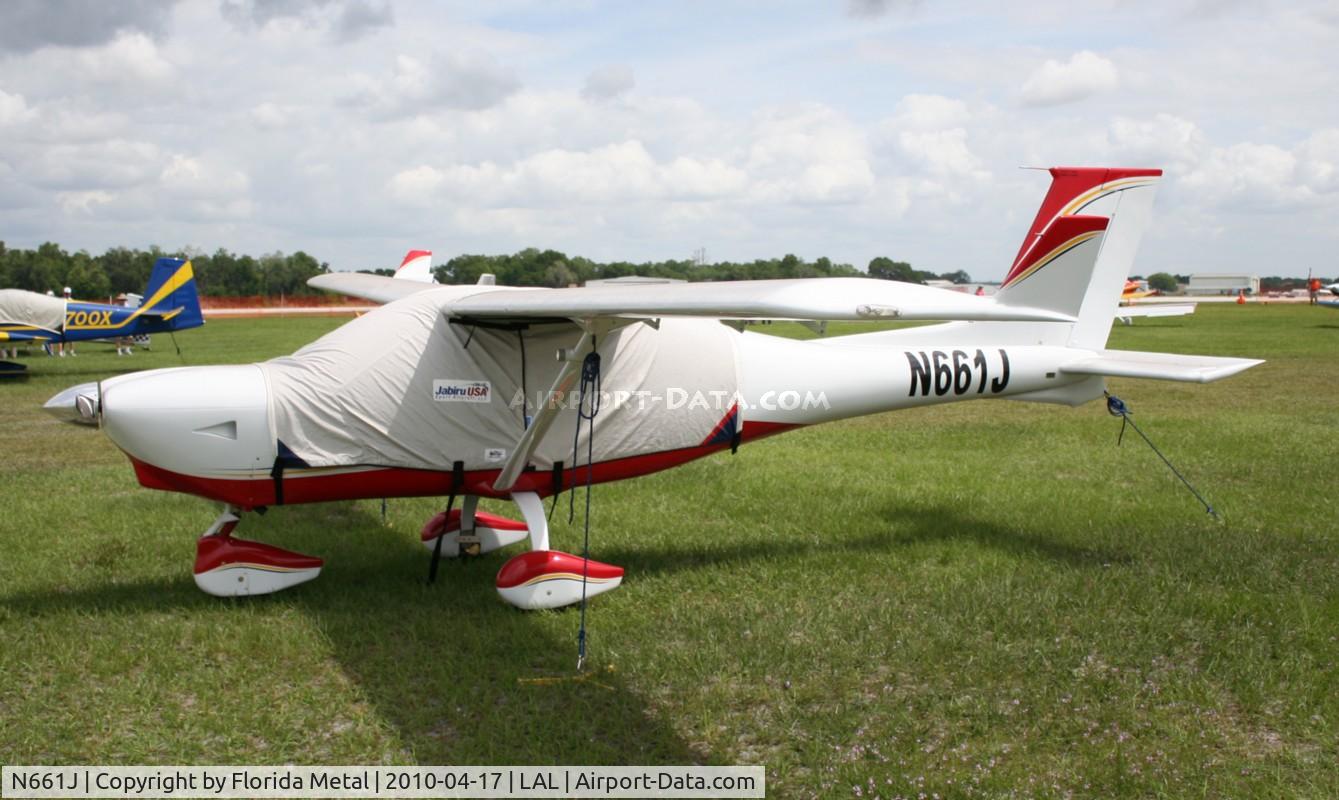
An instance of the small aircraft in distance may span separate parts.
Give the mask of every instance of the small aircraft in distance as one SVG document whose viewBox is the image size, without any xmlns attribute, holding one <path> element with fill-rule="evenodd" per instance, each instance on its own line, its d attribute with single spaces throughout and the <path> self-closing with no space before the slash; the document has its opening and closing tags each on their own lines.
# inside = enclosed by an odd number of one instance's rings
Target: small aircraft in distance
<svg viewBox="0 0 1339 800">
<path fill-rule="evenodd" d="M 435 284 L 436 280 L 433 275 L 431 262 L 432 252 L 425 250 L 410 250 L 405 256 L 400 265 L 392 276 L 399 279 Z"/>
<path fill-rule="evenodd" d="M 1149 289 L 1147 281 L 1143 281 L 1131 279 L 1126 281 L 1121 297 L 1122 302 L 1126 302 L 1140 299 L 1158 294 L 1157 290 Z"/>
<path fill-rule="evenodd" d="M 136 307 L 69 300 L 17 289 L 0 290 L 0 345 L 40 344 L 137 337 L 162 332 L 173 332 L 204 325 L 191 263 L 178 258 L 159 258 L 153 267 L 144 295 L 147 299 Z M 24 370 L 24 365 L 1 362 L 11 374 Z"/>
<path fill-rule="evenodd" d="M 73 387 L 48 400 L 47 409 L 67 420 L 98 424 L 128 456 L 141 485 L 218 500 L 223 510 L 196 545 L 195 580 L 206 593 L 227 596 L 274 592 L 317 577 L 322 559 L 231 536 L 243 513 L 269 506 L 365 498 L 451 495 L 464 505 L 428 520 L 423 537 L 445 556 L 481 553 L 528 537 L 530 550 L 504 563 L 495 584 L 503 600 L 523 608 L 559 608 L 620 585 L 623 569 L 552 549 L 542 498 L 576 486 L 646 475 L 803 426 L 896 409 L 973 399 L 1007 399 L 1075 405 L 1103 397 L 1107 375 L 1205 383 L 1262 363 L 1256 360 L 1105 349 L 1114 313 L 1149 217 L 1160 169 L 1053 168 L 1049 190 L 998 292 L 989 297 L 878 279 L 839 278 L 538 289 L 481 285 L 436 285 L 366 274 L 332 273 L 310 279 L 312 286 L 385 303 L 288 356 L 258 364 L 154 370 Z M 934 320 L 944 324 L 800 341 L 745 331 L 719 323 L 758 319 L 867 321 Z M 513 499 L 524 521 L 477 512 L 479 497 Z"/>
<path fill-rule="evenodd" d="M 1136 305 L 1136 301 L 1158 295 L 1159 291 L 1149 289 L 1147 281 L 1126 280 L 1115 316 L 1116 320 L 1131 326 L 1134 317 L 1140 316 L 1151 317 L 1180 316 L 1193 314 L 1196 308 L 1196 302 L 1159 303 Z"/>
</svg>

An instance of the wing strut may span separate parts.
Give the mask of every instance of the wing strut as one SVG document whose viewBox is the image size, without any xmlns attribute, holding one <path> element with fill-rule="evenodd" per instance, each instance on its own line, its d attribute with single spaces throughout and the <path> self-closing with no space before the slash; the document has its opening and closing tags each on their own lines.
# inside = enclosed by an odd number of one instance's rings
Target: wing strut
<svg viewBox="0 0 1339 800">
<path fill-rule="evenodd" d="M 585 353 L 591 350 L 597 328 L 603 328 L 612 321 L 596 320 L 584 326 L 585 331 L 575 347 L 565 353 L 563 366 L 551 385 L 543 403 L 522 435 L 493 485 L 496 491 L 506 491 L 514 485 L 562 409 L 561 399 L 571 390 L 581 371 L 581 367 Z"/>
</svg>

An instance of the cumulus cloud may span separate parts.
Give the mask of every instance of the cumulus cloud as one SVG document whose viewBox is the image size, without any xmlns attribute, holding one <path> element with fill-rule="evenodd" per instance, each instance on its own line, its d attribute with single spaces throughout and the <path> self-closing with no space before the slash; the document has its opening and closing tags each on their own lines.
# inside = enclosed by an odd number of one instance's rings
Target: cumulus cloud
<svg viewBox="0 0 1339 800">
<path fill-rule="evenodd" d="M 632 69 L 626 65 L 620 64 L 603 66 L 591 72 L 587 77 L 581 92 L 582 96 L 589 100 L 596 101 L 603 101 L 615 98 L 631 90 L 636 85 Z"/>
<path fill-rule="evenodd" d="M 916 195 L 933 195 L 952 196 L 955 191 L 953 181 L 984 179 L 990 175 L 969 145 L 969 128 L 975 124 L 975 116 L 965 101 L 940 95 L 913 94 L 902 97 L 891 116 L 880 125 L 885 150 L 890 152 L 897 164 L 898 181 L 902 181 L 900 197 L 909 198 Z"/>
<path fill-rule="evenodd" d="M 393 22 L 393 13 L 389 0 L 350 0 L 342 4 L 332 26 L 332 31 L 336 38 L 342 41 L 352 41 L 370 33 L 379 28 L 390 26 Z"/>
<path fill-rule="evenodd" d="M 220 7 L 223 17 L 241 30 L 263 29 L 272 24 L 288 24 L 306 28 L 326 31 L 338 41 L 351 41 L 393 24 L 394 16 L 389 0 L 224 0 Z"/>
<path fill-rule="evenodd" d="M 104 44 L 124 32 L 136 32 L 157 37 L 164 33 L 171 16 L 176 0 L 116 0 L 112 2 L 97 0 L 6 0 L 0 3 L 0 51 L 27 52 L 48 46 L 83 47 Z"/>
<path fill-rule="evenodd" d="M 850 16 L 860 18 L 878 18 L 893 10 L 902 10 L 914 8 L 918 5 L 918 0 L 847 0 L 847 12 Z"/>
<path fill-rule="evenodd" d="M 1110 91 L 1118 86 L 1118 74 L 1115 66 L 1110 60 L 1086 50 L 1075 53 L 1065 64 L 1049 58 L 1027 78 L 1020 90 L 1020 101 L 1027 106 L 1048 106 L 1074 102 L 1102 92 Z"/>
<path fill-rule="evenodd" d="M 285 126 L 290 118 L 290 112 L 276 104 L 271 102 L 264 102 L 251 107 L 250 116 L 253 122 L 261 128 L 276 129 Z"/>
<path fill-rule="evenodd" d="M 390 180 L 389 188 L 393 196 L 403 204 L 416 206 L 427 207 L 435 204 L 435 195 L 448 179 L 447 171 L 428 165 L 420 165 L 397 172 Z M 482 168 L 496 174 L 496 166 L 487 162 Z M 460 167 L 468 173 L 474 168 Z"/>
<path fill-rule="evenodd" d="M 896 106 L 891 122 L 899 128 L 921 131 L 941 130 L 960 127 L 969 121 L 971 114 L 965 102 L 960 100 L 939 95 L 911 94 L 903 97 Z"/>
<path fill-rule="evenodd" d="M 1163 166 L 1174 172 L 1186 172 L 1196 164 L 1208 147 L 1207 140 L 1200 128 L 1192 121 L 1171 114 L 1159 113 L 1151 118 L 1140 119 L 1118 116 L 1109 124 L 1107 134 L 1110 152 L 1115 160 L 1126 164 Z"/>
<path fill-rule="evenodd" d="M 1276 145 L 1244 142 L 1212 149 L 1197 169 L 1182 178 L 1181 183 L 1196 194 L 1204 204 L 1241 210 L 1289 210 L 1307 202 L 1313 195 L 1312 190 L 1296 181 L 1298 160 L 1295 154 Z"/>
<path fill-rule="evenodd" d="M 489 206 L 599 204 L 664 200 L 697 200 L 720 197 L 740 192 L 747 184 L 745 172 L 720 160 L 681 156 L 660 163 L 637 140 L 609 144 L 586 151 L 551 149 L 533 154 L 506 166 L 490 161 L 473 164 L 456 164 L 440 168 L 425 164 L 397 172 L 388 187 L 395 198 L 408 205 L 430 205 L 440 196 L 466 198 Z"/>
<path fill-rule="evenodd" d="M 827 106 L 813 104 L 794 108 L 769 110 L 758 115 L 749 134 L 751 140 L 746 161 L 747 169 L 756 178 L 750 194 L 755 200 L 768 203 L 840 204 L 856 202 L 868 196 L 875 183 L 867 134 L 857 125 Z"/>
<path fill-rule="evenodd" d="M 0 127 L 17 125 L 28 121 L 35 117 L 35 112 L 29 108 L 23 95 L 19 94 L 11 94 L 0 89 Z"/>
<path fill-rule="evenodd" d="M 142 87 L 146 84 L 156 84 L 165 82 L 175 74 L 175 68 L 162 54 L 153 40 L 141 33 L 123 33 L 110 42 L 102 46 L 81 51 L 77 60 L 87 78 L 102 83 L 127 82 Z"/>
<path fill-rule="evenodd" d="M 249 216 L 253 208 L 249 196 L 250 181 L 247 175 L 239 170 L 212 158 L 174 154 L 158 175 L 158 185 L 161 191 L 178 202 L 183 202 L 200 217 L 211 219 L 234 219 Z"/>
<path fill-rule="evenodd" d="M 97 189 L 115 189 L 135 186 L 150 180 L 160 162 L 160 149 L 151 142 L 123 139 L 112 139 L 105 141 L 53 144 L 38 151 L 35 157 L 23 164 L 24 175 L 30 184 L 43 188 L 67 191 L 89 191 Z"/>
<path fill-rule="evenodd" d="M 1339 129 L 1329 128 L 1317 132 L 1290 149 L 1271 144 L 1244 142 L 1210 149 L 1197 167 L 1182 178 L 1179 183 L 1204 207 L 1239 212 L 1295 212 L 1308 210 L 1334 212 L 1339 204 Z"/>
<path fill-rule="evenodd" d="M 89 191 L 82 191 L 60 192 L 55 195 L 57 203 L 66 214 L 92 214 L 97 206 L 110 204 L 116 199 L 116 195 L 110 192 L 102 190 L 93 190 Z"/>
<path fill-rule="evenodd" d="M 981 160 L 972 153 L 967 144 L 967 131 L 961 127 L 947 130 L 914 132 L 906 130 L 899 135 L 899 143 L 903 152 L 909 157 L 922 165 L 926 172 L 934 175 L 964 178 L 985 178 L 989 173 L 982 168 Z"/>
<path fill-rule="evenodd" d="M 22 151 L 21 160 L 25 162 L 42 162 L 47 158 L 46 149 L 61 147 L 66 148 L 65 154 L 84 145 L 104 143 L 120 139 L 130 126 L 128 117 L 119 111 L 102 111 L 83 98 L 55 98 L 36 106 L 30 106 L 22 94 L 10 94 L 0 89 L 0 130 L 6 134 L 3 142 L 11 153 Z"/>
<path fill-rule="evenodd" d="M 391 76 L 381 79 L 360 75 L 354 79 L 355 89 L 341 100 L 343 105 L 362 109 L 384 117 L 392 117 L 452 110 L 482 110 L 495 105 L 519 89 L 520 84 L 513 72 L 485 54 L 449 53 L 430 63 L 405 55 L 397 56 Z"/>
<path fill-rule="evenodd" d="M 1339 192 L 1339 128 L 1328 128 L 1315 133 L 1298 148 L 1298 176 L 1300 181 L 1316 192 L 1331 193 Z"/>
</svg>

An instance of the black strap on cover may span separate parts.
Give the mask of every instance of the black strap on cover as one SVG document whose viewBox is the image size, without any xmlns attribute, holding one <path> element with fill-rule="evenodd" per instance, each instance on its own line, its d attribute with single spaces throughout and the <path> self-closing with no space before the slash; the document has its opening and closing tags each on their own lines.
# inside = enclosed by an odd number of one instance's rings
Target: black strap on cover
<svg viewBox="0 0 1339 800">
<path fill-rule="evenodd" d="M 284 460 L 282 456 L 277 456 L 274 462 L 270 475 L 272 479 L 274 488 L 275 505 L 284 505 L 283 484 Z"/>
<path fill-rule="evenodd" d="M 564 462 L 560 460 L 554 463 L 552 470 L 552 492 L 553 500 L 547 517 L 551 520 L 557 505 L 558 499 L 562 492 L 564 487 Z"/>
<path fill-rule="evenodd" d="M 450 521 L 450 516 L 458 493 L 464 481 L 463 461 L 458 460 L 453 463 L 451 487 L 442 530 L 435 542 L 428 581 L 430 585 L 435 582 L 441 555 L 442 541 L 446 534 L 446 528 Z"/>
</svg>

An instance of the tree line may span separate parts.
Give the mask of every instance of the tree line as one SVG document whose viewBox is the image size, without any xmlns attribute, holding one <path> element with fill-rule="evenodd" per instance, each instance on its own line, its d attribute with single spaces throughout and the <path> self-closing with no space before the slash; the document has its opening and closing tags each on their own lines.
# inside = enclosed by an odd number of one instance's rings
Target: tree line
<svg viewBox="0 0 1339 800">
<path fill-rule="evenodd" d="M 510 255 L 490 255 L 468 254 L 457 256 L 434 268 L 434 275 L 441 284 L 475 284 L 481 274 L 492 273 L 502 285 L 562 287 L 582 284 L 591 280 L 636 276 L 694 281 L 720 281 L 828 277 L 873 277 L 922 283 L 932 279 L 943 279 L 958 283 L 970 283 L 970 276 L 964 271 L 940 274 L 915 270 L 910 264 L 881 257 L 873 259 L 864 273 L 848 263 L 837 263 L 824 256 L 809 262 L 793 254 L 771 259 L 758 259 L 748 262 L 724 262 L 704 263 L 689 259 L 635 263 L 626 261 L 598 262 L 579 256 L 569 256 L 559 251 L 528 248 Z M 383 274 L 392 274 L 392 270 L 371 270 Z"/>
<path fill-rule="evenodd" d="M 0 287 L 61 294 L 63 287 L 69 287 L 75 297 L 93 299 L 107 297 L 124 292 L 144 293 L 155 260 L 162 257 L 189 258 L 199 292 L 206 296 L 308 295 L 320 293 L 306 285 L 308 278 L 329 271 L 329 266 L 302 251 L 286 254 L 278 252 L 257 257 L 235 254 L 221 248 L 211 254 L 190 250 L 167 251 L 155 246 L 145 250 L 115 247 L 100 255 L 92 255 L 82 250 L 70 254 L 55 243 L 45 243 L 34 249 L 10 249 L 0 240 Z"/>
<path fill-rule="evenodd" d="M 59 293 L 68 285 L 75 297 L 98 298 L 125 292 L 143 292 L 155 261 L 161 257 L 190 258 L 200 294 L 208 296 L 301 295 L 321 294 L 307 286 L 307 279 L 329 271 L 329 265 L 302 251 L 286 254 L 278 252 L 257 257 L 233 253 L 221 248 L 210 254 L 190 248 L 170 251 L 154 246 L 146 250 L 116 247 L 94 256 L 83 250 L 70 253 L 51 241 L 33 249 L 10 249 L 0 240 L 0 287 Z M 501 285 L 559 287 L 633 275 L 696 281 L 829 277 L 870 277 L 921 283 L 934 279 L 970 284 L 971 277 L 964 270 L 939 274 L 914 269 L 909 263 L 878 256 L 869 262 L 867 272 L 822 256 L 810 262 L 792 254 L 778 258 L 739 262 L 702 263 L 691 259 L 636 263 L 626 261 L 600 262 L 551 250 L 528 248 L 510 255 L 459 255 L 433 268 L 436 279 L 443 284 L 473 284 L 485 273 L 493 273 Z M 390 276 L 394 271 L 385 267 L 360 270 Z"/>
</svg>

